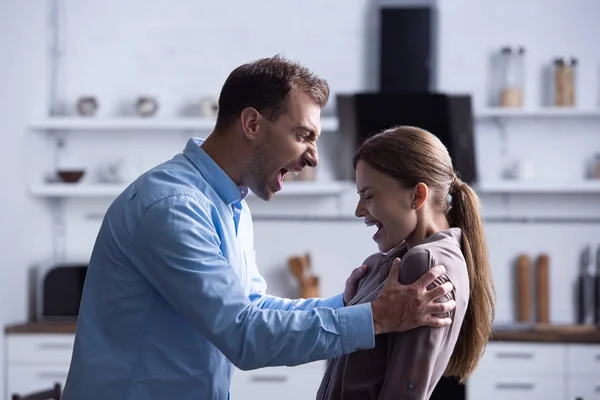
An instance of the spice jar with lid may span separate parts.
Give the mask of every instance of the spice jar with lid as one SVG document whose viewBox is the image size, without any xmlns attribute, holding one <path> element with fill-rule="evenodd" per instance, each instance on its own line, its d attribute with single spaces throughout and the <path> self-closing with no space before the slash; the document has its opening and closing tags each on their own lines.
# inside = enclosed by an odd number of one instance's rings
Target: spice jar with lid
<svg viewBox="0 0 600 400">
<path fill-rule="evenodd" d="M 523 103 L 524 69 L 525 48 L 521 47 L 505 47 L 501 49 L 500 59 L 501 75 L 502 82 L 501 86 L 499 103 L 503 107 L 522 107 Z"/>
<path fill-rule="evenodd" d="M 575 106 L 576 91 L 575 82 L 575 77 L 577 62 L 577 58 L 568 57 L 563 58 L 558 58 L 554 60 L 554 88 L 555 86 L 554 102 L 555 106 L 562 107 Z"/>
</svg>

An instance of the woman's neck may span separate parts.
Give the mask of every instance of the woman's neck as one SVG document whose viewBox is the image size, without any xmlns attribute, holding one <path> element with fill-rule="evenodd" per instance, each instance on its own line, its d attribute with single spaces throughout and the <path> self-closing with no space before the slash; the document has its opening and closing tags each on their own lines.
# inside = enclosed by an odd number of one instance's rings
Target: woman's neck
<svg viewBox="0 0 600 400">
<path fill-rule="evenodd" d="M 419 214 L 417 220 L 417 227 L 406 239 L 409 249 L 420 244 L 428 237 L 440 231 L 445 230 L 450 228 L 449 223 L 444 213 L 436 213 L 433 215 L 428 215 L 424 212 Z"/>
</svg>

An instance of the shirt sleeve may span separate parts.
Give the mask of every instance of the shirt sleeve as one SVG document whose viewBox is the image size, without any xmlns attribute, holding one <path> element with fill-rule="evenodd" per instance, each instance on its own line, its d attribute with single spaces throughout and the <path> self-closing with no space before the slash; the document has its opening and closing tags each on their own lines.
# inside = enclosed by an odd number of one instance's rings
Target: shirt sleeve
<svg viewBox="0 0 600 400">
<path fill-rule="evenodd" d="M 422 326 L 400 334 L 393 333 L 388 335 L 387 365 L 383 385 L 378 400 L 391 400 L 401 398 L 407 400 L 424 400 L 428 398 L 429 388 L 437 383 L 432 381 L 437 358 L 442 352 L 454 350 L 445 348 L 445 341 L 450 328 L 435 328 Z M 415 281 L 431 267 L 437 264 L 428 250 L 417 250 L 406 255 L 402 261 L 402 269 L 400 275 L 401 283 L 409 284 Z M 437 286 L 448 280 L 445 276 L 437 279 L 432 285 Z M 442 302 L 454 297 L 454 293 L 452 291 Z"/>
<path fill-rule="evenodd" d="M 211 218 L 210 205 L 197 198 L 184 195 L 178 195 L 159 200 L 149 207 L 139 221 L 129 247 L 129 257 L 131 262 L 158 292 L 193 326 L 205 336 L 237 367 L 244 370 L 277 365 L 296 365 L 318 360 L 327 359 L 358 350 L 374 347 L 374 331 L 370 304 L 335 309 L 329 308 L 313 308 L 309 311 L 299 310 L 290 311 L 259 308 L 246 296 L 235 270 L 221 253 L 220 246 L 221 242 Z"/>
</svg>

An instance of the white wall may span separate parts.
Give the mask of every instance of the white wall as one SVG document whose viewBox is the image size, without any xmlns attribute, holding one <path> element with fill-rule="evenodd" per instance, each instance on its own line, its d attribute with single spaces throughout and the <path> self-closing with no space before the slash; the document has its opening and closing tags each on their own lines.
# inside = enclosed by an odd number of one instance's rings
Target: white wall
<svg viewBox="0 0 600 400">
<path fill-rule="evenodd" d="M 71 115 L 77 97 L 89 93 L 98 96 L 101 116 L 130 112 L 128 108 L 140 93 L 158 96 L 161 116 L 190 114 L 201 96 L 217 94 L 230 69 L 249 60 L 278 53 L 299 60 L 329 81 L 333 93 L 376 89 L 377 79 L 377 26 L 370 0 L 291 3 L 265 0 L 233 3 L 160 0 L 152 4 L 139 0 L 120 1 L 62 0 L 62 56 L 58 92 L 63 110 Z M 38 179 L 52 167 L 52 141 L 24 130 L 29 121 L 46 115 L 48 103 L 48 40 L 46 2 L 7 0 L 0 2 L 0 126 L 3 140 L 0 149 L 0 174 L 5 190 L 0 197 L 0 288 L 3 301 L 0 310 L 0 322 L 9 323 L 24 321 L 27 307 L 27 268 L 52 254 L 51 216 L 48 202 L 27 197 L 26 190 L 28 179 Z M 573 54 L 580 58 L 580 104 L 588 108 L 597 106 L 600 98 L 600 51 L 594 38 L 600 37 L 600 25 L 594 23 L 600 13 L 600 3 L 594 0 L 499 1 L 455 0 L 438 2 L 440 26 L 437 80 L 442 91 L 473 93 L 476 109 L 486 105 L 489 54 L 504 44 L 523 44 L 528 50 L 526 105 L 539 105 L 541 66 L 556 55 Z M 478 164 L 485 180 L 497 179 L 502 168 L 514 158 L 529 157 L 541 178 L 566 180 L 581 176 L 582 162 L 600 147 L 600 122 L 571 120 L 558 123 L 540 121 L 509 124 L 504 132 L 493 124 L 477 125 Z M 574 278 L 577 253 L 586 241 L 600 245 L 600 227 L 596 224 L 493 224 L 488 225 L 491 254 L 499 292 L 498 320 L 512 320 L 511 263 L 520 252 L 550 252 L 552 273 L 552 319 L 562 322 L 570 321 L 573 315 L 570 290 L 565 290 Z M 288 223 L 257 220 L 256 225 L 258 262 L 263 266 L 274 293 L 291 294 L 293 289 L 284 272 L 287 256 L 306 250 L 312 251 L 316 268 L 322 276 L 325 295 L 342 288 L 346 274 L 375 248 L 368 240 L 369 231 L 357 223 L 345 222 L 323 225 L 326 233 L 315 232 L 316 223 L 303 222 L 297 229 Z M 186 135 L 134 135 L 93 133 L 88 137 L 70 138 L 59 162 L 63 165 L 93 166 L 126 155 L 142 170 L 180 150 L 185 142 Z M 485 198 L 490 212 L 503 207 L 515 213 L 540 203 L 546 214 L 593 210 L 598 196 L 579 197 L 574 195 L 551 199 L 543 196 L 523 199 Z M 70 228 L 69 252 L 78 258 L 89 254 L 97 221 L 88 220 Z M 103 202 L 79 203 L 72 208 L 103 210 Z M 320 179 L 332 178 L 325 159 Z M 84 179 L 95 179 L 93 171 Z M 332 113 L 333 101 L 326 112 Z"/>
<path fill-rule="evenodd" d="M 43 3 L 32 1 L 1 1 L 0 6 L 0 180 L 2 187 L 0 198 L 0 319 L 3 328 L 5 323 L 23 320 L 28 313 L 28 267 L 51 252 L 50 242 L 51 226 L 47 205 L 29 198 L 26 192 L 27 181 L 25 172 L 36 155 L 32 150 L 37 147 L 25 139 L 24 128 L 34 115 L 44 113 L 46 109 L 46 15 Z M 0 393 L 4 393 L 3 378 L 0 382 Z M 0 357 L 4 360 L 4 345 L 0 349 Z M 0 373 L 3 377 L 4 361 L 0 366 Z"/>
</svg>

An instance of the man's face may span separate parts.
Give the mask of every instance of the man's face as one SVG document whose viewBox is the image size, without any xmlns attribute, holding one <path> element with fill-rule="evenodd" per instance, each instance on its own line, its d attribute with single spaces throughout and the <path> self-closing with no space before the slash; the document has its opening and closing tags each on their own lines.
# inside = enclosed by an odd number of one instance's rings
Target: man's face
<svg viewBox="0 0 600 400">
<path fill-rule="evenodd" d="M 318 163 L 317 140 L 320 134 L 320 117 L 321 109 L 317 103 L 301 90 L 294 87 L 290 93 L 286 110 L 272 122 L 263 119 L 254 152 L 253 159 L 244 176 L 244 182 L 258 197 L 264 200 L 270 200 L 276 192 L 282 189 L 285 174 L 291 171 L 299 171 L 306 167 L 316 167 Z"/>
</svg>

